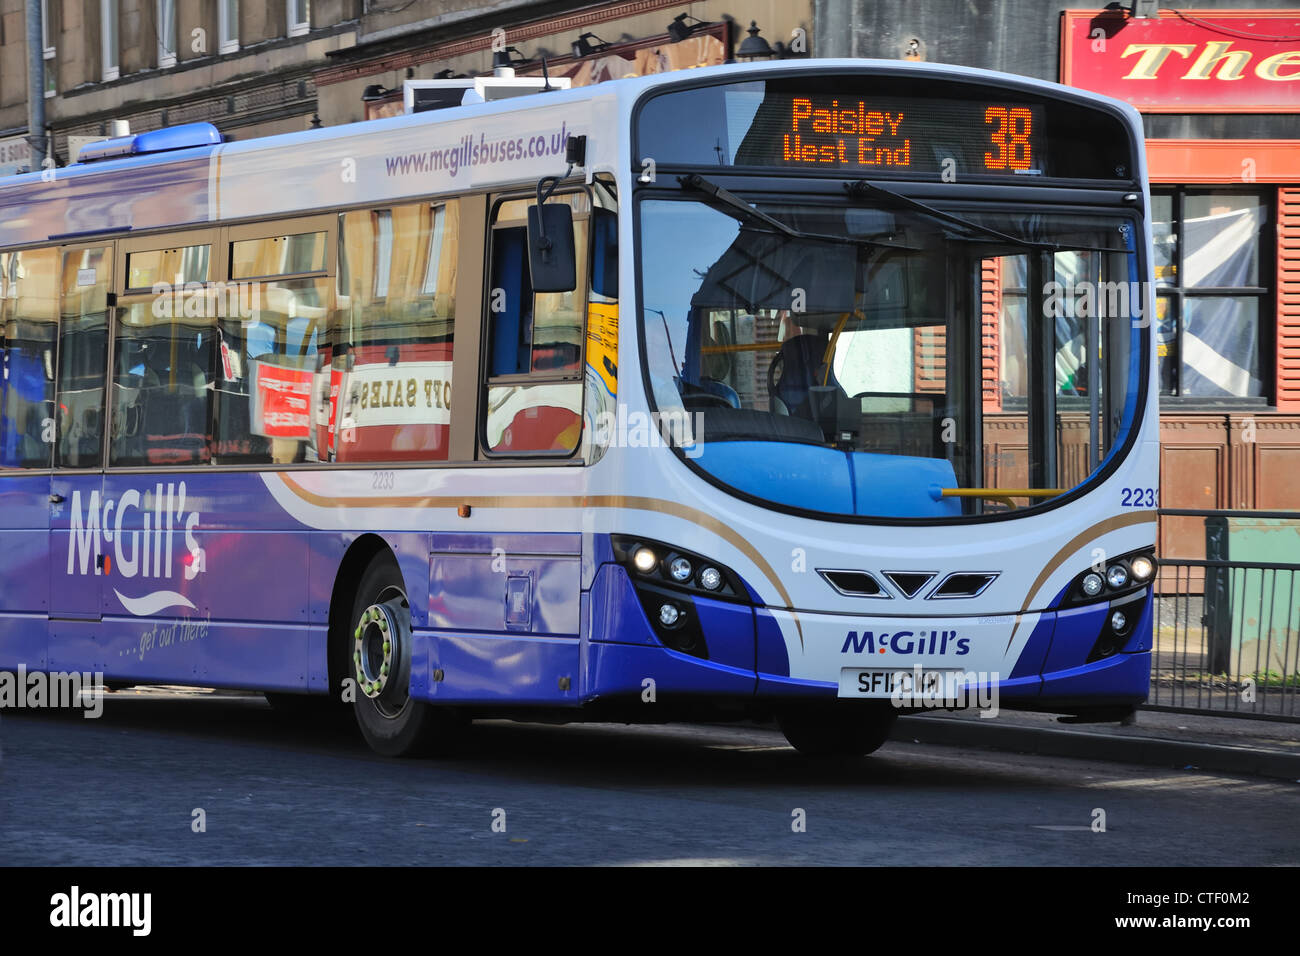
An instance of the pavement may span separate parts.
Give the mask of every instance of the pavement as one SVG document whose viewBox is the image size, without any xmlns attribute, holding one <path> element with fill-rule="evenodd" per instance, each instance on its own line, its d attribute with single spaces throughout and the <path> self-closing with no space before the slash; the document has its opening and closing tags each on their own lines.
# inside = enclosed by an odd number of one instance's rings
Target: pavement
<svg viewBox="0 0 1300 956">
<path fill-rule="evenodd" d="M 1300 783 L 1300 722 L 1293 722 L 1139 709 L 1133 723 L 1066 724 L 1054 715 L 1001 710 L 995 718 L 981 717 L 977 711 L 956 711 L 900 717 L 891 739 L 897 741 L 1110 761 L 1168 768 L 1247 774 Z"/>
</svg>

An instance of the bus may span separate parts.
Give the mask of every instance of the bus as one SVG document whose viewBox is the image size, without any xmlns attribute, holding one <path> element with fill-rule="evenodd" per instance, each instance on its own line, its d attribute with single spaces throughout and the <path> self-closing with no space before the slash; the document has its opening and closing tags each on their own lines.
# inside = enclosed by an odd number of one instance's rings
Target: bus
<svg viewBox="0 0 1300 956">
<path fill-rule="evenodd" d="M 1116 719 L 1145 699 L 1150 676 L 1158 462 L 1149 196 L 1138 113 L 1108 98 L 1022 77 L 927 63 L 803 59 L 646 76 L 239 142 L 199 123 L 108 140 L 84 149 L 77 163 L 0 182 L 0 670 L 100 672 L 110 687 L 165 683 L 263 692 L 274 702 L 350 705 L 366 743 L 386 756 L 446 749 L 475 718 L 567 721 L 776 720 L 793 747 L 810 756 L 857 757 L 881 746 L 898 714 L 939 706 L 1031 709 L 1093 720 Z"/>
</svg>

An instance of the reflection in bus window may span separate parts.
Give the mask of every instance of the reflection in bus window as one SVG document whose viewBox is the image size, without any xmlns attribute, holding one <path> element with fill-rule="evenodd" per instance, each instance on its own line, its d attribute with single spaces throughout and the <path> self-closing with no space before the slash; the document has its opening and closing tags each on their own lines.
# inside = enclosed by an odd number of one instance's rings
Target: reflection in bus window
<svg viewBox="0 0 1300 956">
<path fill-rule="evenodd" d="M 347 212 L 340 217 L 338 299 L 330 346 L 322 358 L 315 394 L 316 444 L 320 457 L 343 461 L 423 461 L 448 459 L 459 207 L 455 201 L 443 204 L 416 203 L 382 210 Z"/>
<path fill-rule="evenodd" d="M 132 252 L 127 255 L 127 287 L 131 289 L 150 289 L 157 283 L 176 285 L 192 282 L 205 282 L 209 280 L 210 250 L 209 245 L 192 245 L 164 249 Z"/>
<path fill-rule="evenodd" d="M 49 468 L 51 463 L 54 400 L 54 365 L 58 285 L 57 276 L 58 250 L 46 249 L 0 254 L 0 355 L 3 361 L 3 377 L 0 381 L 0 468 Z"/>
<path fill-rule="evenodd" d="M 331 313 L 332 281 L 326 278 L 245 283 L 240 284 L 237 309 L 226 309 L 219 318 L 215 386 L 216 397 L 215 452 L 217 463 L 290 464 L 317 459 L 312 421 L 312 393 L 320 361 L 320 348 Z"/>
<path fill-rule="evenodd" d="M 210 415 L 213 392 L 212 367 L 216 341 L 215 306 L 206 298 L 181 310 L 173 310 L 176 300 L 142 296 L 121 299 L 116 332 L 112 391 L 113 413 L 109 463 L 116 466 L 187 465 L 206 463 L 210 460 Z"/>
<path fill-rule="evenodd" d="M 326 235 L 324 231 L 235 241 L 230 244 L 231 254 L 230 272 L 233 279 L 243 279 L 311 273 L 324 271 L 326 266 Z"/>
<path fill-rule="evenodd" d="M 61 313 L 58 391 L 58 427 L 57 464 L 62 467 L 81 468 L 97 467 L 101 464 L 104 387 L 108 349 L 108 294 L 111 288 L 112 246 L 68 252 L 64 257 L 61 282 Z"/>
</svg>

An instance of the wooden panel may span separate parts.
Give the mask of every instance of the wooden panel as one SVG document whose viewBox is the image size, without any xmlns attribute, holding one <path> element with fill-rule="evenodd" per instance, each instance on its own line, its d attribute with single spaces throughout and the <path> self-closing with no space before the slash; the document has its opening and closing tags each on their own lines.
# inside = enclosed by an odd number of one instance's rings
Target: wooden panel
<svg viewBox="0 0 1300 956">
<path fill-rule="evenodd" d="M 1277 309 L 1277 332 L 1276 403 L 1279 411 L 1300 412 L 1300 188 L 1280 188 L 1278 192 Z"/>
<path fill-rule="evenodd" d="M 1288 444 L 1258 442 L 1256 447 L 1258 484 L 1254 507 L 1263 510 L 1300 510 L 1300 423 L 1292 422 L 1291 426 L 1296 440 Z"/>
<path fill-rule="evenodd" d="M 983 424 L 984 480 L 985 487 L 1006 487 L 1023 488 L 1029 484 L 1028 453 L 1028 435 L 1027 420 L 1024 414 L 1005 413 L 993 415 L 985 415 Z"/>
<path fill-rule="evenodd" d="M 1218 509 L 1228 507 L 1229 436 L 1227 415 L 1190 415 L 1162 416 L 1161 429 L 1160 477 L 1161 483 L 1160 506 L 1172 509 Z M 1158 534 L 1158 554 L 1164 558 L 1204 558 L 1204 519 L 1197 517 L 1168 517 L 1160 519 Z M 1192 587 L 1197 590 L 1204 575 L 1198 569 L 1193 572 Z"/>
</svg>

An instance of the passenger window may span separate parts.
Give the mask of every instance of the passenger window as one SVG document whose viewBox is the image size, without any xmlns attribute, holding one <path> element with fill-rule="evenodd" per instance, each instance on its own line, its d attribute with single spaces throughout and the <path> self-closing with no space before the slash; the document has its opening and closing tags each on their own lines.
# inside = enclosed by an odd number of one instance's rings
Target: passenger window
<svg viewBox="0 0 1300 956">
<path fill-rule="evenodd" d="M 327 234 L 323 231 L 234 241 L 230 244 L 231 256 L 230 277 L 234 279 L 247 279 L 324 272 L 327 260 Z"/>
<path fill-rule="evenodd" d="M 193 282 L 206 283 L 210 278 L 210 246 L 205 244 L 128 253 L 126 264 L 128 289 L 151 289 L 158 283 L 164 283 L 170 286 Z"/>
<path fill-rule="evenodd" d="M 312 395 L 322 364 L 322 348 L 333 306 L 332 280 L 326 278 L 227 283 L 224 309 L 219 310 L 214 371 L 215 413 L 214 454 L 217 464 L 287 464 L 319 460 L 312 411 Z"/>
<path fill-rule="evenodd" d="M 101 464 L 104 390 L 108 349 L 108 295 L 111 288 L 113 247 L 107 246 L 64 253 L 62 267 L 58 399 L 58 425 L 57 466 L 73 468 L 95 468 Z"/>
<path fill-rule="evenodd" d="M 0 468 L 50 468 L 54 435 L 54 371 L 58 300 L 58 250 L 44 249 L 0 254 L 0 357 L 4 364 L 0 381 Z"/>
<path fill-rule="evenodd" d="M 499 205 L 492 235 L 492 255 L 488 304 L 488 377 L 485 443 L 491 453 L 571 454 L 578 446 L 582 433 L 582 347 L 586 329 L 587 241 L 591 202 L 586 192 L 576 192 L 551 200 L 569 203 L 574 211 L 575 256 L 578 264 L 576 289 L 568 293 L 533 293 L 528 264 L 526 214 L 532 200 L 510 200 Z"/>
<path fill-rule="evenodd" d="M 217 297 L 211 289 L 187 290 L 177 288 L 164 295 L 125 296 L 119 303 L 112 384 L 113 419 L 110 440 L 110 465 L 119 466 L 190 465 L 210 462 L 210 426 L 214 385 L 213 364 L 216 354 Z"/>
<path fill-rule="evenodd" d="M 437 204 L 421 203 L 340 215 L 337 315 L 315 390 L 317 445 L 336 461 L 447 461 L 451 422 L 452 363 L 460 207 L 455 201 Z"/>
</svg>

